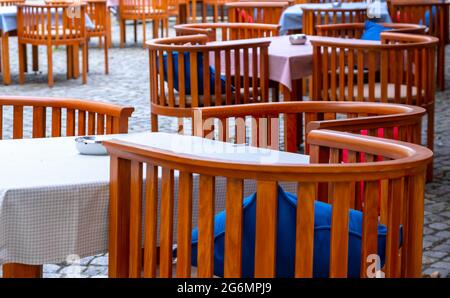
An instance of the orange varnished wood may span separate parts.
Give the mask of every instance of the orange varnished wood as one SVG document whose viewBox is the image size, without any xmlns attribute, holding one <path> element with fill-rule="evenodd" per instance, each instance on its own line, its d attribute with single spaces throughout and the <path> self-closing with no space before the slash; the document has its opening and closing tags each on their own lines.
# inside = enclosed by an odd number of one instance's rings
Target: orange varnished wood
<svg viewBox="0 0 450 298">
<path fill-rule="evenodd" d="M 13 107 L 13 133 L 12 137 L 16 139 L 23 137 L 24 121 L 31 121 L 33 125 L 33 138 L 40 138 L 48 136 L 46 128 L 51 126 L 51 137 L 69 136 L 90 134 L 91 135 L 109 133 L 128 133 L 128 119 L 131 115 L 134 109 L 130 107 L 123 107 L 111 104 L 97 102 L 86 100 L 55 98 L 33 97 L 7 96 L 0 96 L 0 107 Z M 104 119 L 105 116 L 110 118 L 111 122 L 110 130 L 106 129 L 104 120 L 101 120 L 95 123 L 95 116 L 98 119 Z M 24 112 L 24 107 L 33 107 L 33 113 L 30 120 Z M 66 131 L 62 132 L 62 112 L 66 112 Z M 0 113 L 0 122 L 6 124 L 3 118 L 6 117 L 6 112 Z M 51 110 L 51 121 L 47 121 L 46 111 Z M 74 118 L 78 110 L 78 121 Z M 86 113 L 88 118 L 86 123 Z M 4 133 L 0 135 L 6 137 Z"/>
<path fill-rule="evenodd" d="M 114 161 L 125 160 L 136 160 L 162 168 L 164 184 L 169 172 L 176 171 L 200 175 L 200 192 L 199 242 L 199 276 L 212 276 L 213 262 L 213 241 L 214 195 L 213 178 L 221 176 L 231 181 L 229 193 L 235 193 L 240 198 L 242 180 L 257 180 L 257 213 L 255 251 L 255 277 L 275 277 L 276 255 L 277 189 L 278 181 L 291 181 L 300 185 L 299 195 L 300 217 L 296 228 L 308 232 L 297 240 L 296 250 L 306 254 L 296 253 L 296 276 L 311 276 L 311 254 L 313 249 L 311 223 L 313 212 L 312 203 L 316 197 L 316 183 L 333 183 L 333 198 L 332 203 L 330 273 L 331 277 L 347 277 L 348 243 L 348 214 L 355 195 L 355 184 L 364 181 L 366 202 L 362 211 L 364 219 L 362 241 L 364 255 L 372 251 L 376 236 L 377 207 L 374 201 L 378 200 L 380 180 L 388 181 L 390 197 L 387 206 L 388 224 L 388 238 L 386 272 L 386 276 L 415 277 L 420 276 L 421 253 L 421 237 L 416 237 L 423 225 L 424 178 L 427 165 L 431 160 L 433 154 L 429 149 L 414 144 L 385 139 L 327 130 L 314 130 L 309 132 L 308 141 L 310 145 L 311 163 L 302 165 L 265 163 L 230 162 L 199 156 L 184 154 L 116 141 L 107 141 L 105 145 L 112 157 L 112 177 L 117 177 L 118 168 Z M 367 162 L 351 157 L 344 164 L 319 158 L 320 151 L 340 151 L 336 156 L 341 156 L 344 149 L 351 154 L 365 154 Z M 407 223 L 403 233 L 404 242 L 400 251 L 398 247 L 398 228 L 401 223 Z M 393 193 L 414 194 L 408 199 L 415 202 L 402 200 L 396 202 Z M 241 260 L 237 256 L 234 260 L 228 259 L 228 268 L 239 268 Z M 162 222 L 167 221 L 164 225 L 174 222 L 167 220 L 166 214 L 160 214 Z M 112 189 L 117 191 L 117 185 L 125 185 L 114 179 Z M 191 259 L 177 260 L 186 266 Z M 190 229 L 178 230 L 178 233 L 191 233 Z M 146 214 L 152 221 L 156 219 L 154 214 Z M 128 239 L 116 236 L 120 243 Z M 187 254 L 178 254 L 177 257 L 188 258 Z M 414 183 L 403 183 L 412 178 Z M 239 231 L 228 232 L 238 236 Z M 239 229 L 239 225 L 233 224 L 233 228 Z M 128 260 L 129 256 L 124 254 L 124 260 Z M 235 199 L 234 206 L 240 201 Z M 191 184 L 185 191 L 190 191 Z M 324 164 L 316 164 L 322 160 Z M 166 196 L 162 195 L 162 203 Z M 235 240 L 240 237 L 232 236 Z M 241 247 L 238 243 L 234 247 Z"/>
</svg>

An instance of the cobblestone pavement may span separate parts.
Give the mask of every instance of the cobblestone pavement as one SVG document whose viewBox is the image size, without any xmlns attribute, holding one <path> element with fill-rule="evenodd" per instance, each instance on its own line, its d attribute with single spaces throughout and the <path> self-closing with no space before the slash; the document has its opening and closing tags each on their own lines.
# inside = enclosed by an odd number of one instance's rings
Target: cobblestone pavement
<svg viewBox="0 0 450 298">
<path fill-rule="evenodd" d="M 150 130 L 149 114 L 150 110 L 149 101 L 148 54 L 140 45 L 132 42 L 132 26 L 128 26 L 128 43 L 126 48 L 119 50 L 118 43 L 119 32 L 117 24 L 114 20 L 113 27 L 113 47 L 110 51 L 110 75 L 103 75 L 103 51 L 95 47 L 96 40 L 90 50 L 90 71 L 87 85 L 81 85 L 81 79 L 66 81 L 65 68 L 65 49 L 56 49 L 54 58 L 55 87 L 47 88 L 45 48 L 40 49 L 40 72 L 26 74 L 26 85 L 18 86 L 16 40 L 11 38 L 11 67 L 13 84 L 9 86 L 0 85 L 0 95 L 18 95 L 68 97 L 89 99 L 134 106 L 136 110 L 130 121 L 130 132 Z M 447 91 L 437 93 L 436 104 L 436 137 L 435 160 L 435 180 L 426 187 L 423 270 L 424 274 L 445 277 L 450 276 L 450 118 L 450 62 L 447 66 Z M 82 259 L 70 266 L 66 264 L 49 264 L 44 266 L 44 277 L 70 277 L 74 276 L 89 277 L 106 277 L 108 260 L 106 254 Z M 168 119 L 164 119 L 160 122 L 164 129 L 175 129 L 176 122 Z M 447 57 L 450 58 L 450 47 L 447 47 Z M 138 33 L 138 40 L 142 39 L 142 34 Z"/>
</svg>

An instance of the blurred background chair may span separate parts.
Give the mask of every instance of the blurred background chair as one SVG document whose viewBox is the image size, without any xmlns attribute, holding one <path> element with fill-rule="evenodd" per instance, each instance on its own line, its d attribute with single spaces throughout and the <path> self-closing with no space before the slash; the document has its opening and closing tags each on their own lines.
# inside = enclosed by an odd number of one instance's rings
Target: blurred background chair
<svg viewBox="0 0 450 298">
<path fill-rule="evenodd" d="M 68 54 L 68 78 L 72 77 L 72 73 L 71 66 L 78 68 L 78 48 L 82 47 L 82 83 L 86 85 L 87 79 L 87 40 L 86 17 L 86 4 L 79 4 L 79 17 L 70 17 L 73 13 L 73 6 L 69 4 L 53 4 L 49 5 L 43 4 L 19 4 L 17 16 L 19 64 L 19 83 L 23 84 L 25 80 L 25 59 L 19 59 L 25 55 L 26 44 L 30 44 L 34 46 L 47 46 L 48 85 L 51 87 L 54 83 L 53 76 L 53 46 L 66 46 Z"/>
<path fill-rule="evenodd" d="M 283 10 L 289 6 L 289 2 L 233 2 L 227 3 L 225 5 L 228 11 L 228 22 L 235 23 L 253 23 L 274 24 L 278 24 Z"/>
<path fill-rule="evenodd" d="M 168 0 L 120 0 L 119 5 L 119 14 L 120 20 L 119 19 L 120 30 L 120 47 L 123 48 L 126 42 L 126 21 L 131 19 L 134 23 L 134 39 L 137 43 L 137 23 L 142 22 L 143 40 L 143 45 L 147 39 L 146 25 L 147 21 L 153 21 L 153 38 L 158 38 L 158 32 L 161 28 L 161 37 L 164 33 L 164 27 L 169 23 L 167 22 L 168 16 Z"/>
<path fill-rule="evenodd" d="M 233 41 L 223 44 L 206 45 L 210 38 L 205 35 L 197 35 L 193 36 L 179 36 L 175 38 L 168 38 L 149 41 L 146 46 L 149 48 L 152 131 L 158 131 L 158 116 L 176 117 L 179 119 L 191 117 L 191 109 L 199 107 L 216 105 L 232 105 L 255 102 L 265 102 L 269 100 L 268 87 L 268 53 L 269 41 L 249 41 L 245 40 Z"/>
<path fill-rule="evenodd" d="M 381 37 L 381 43 L 366 41 L 353 42 L 349 40 L 317 40 L 311 41 L 315 58 L 313 68 L 313 85 L 312 100 L 336 101 L 388 102 L 415 105 L 423 107 L 427 110 L 427 147 L 433 151 L 434 145 L 434 110 L 435 96 L 434 63 L 436 47 L 439 39 L 429 36 L 387 32 L 382 32 Z M 428 170 L 428 179 L 432 179 L 432 165 Z"/>
<path fill-rule="evenodd" d="M 437 60 L 437 82 L 441 91 L 445 90 L 445 47 L 449 41 L 449 10 L 450 2 L 446 1 L 433 1 L 411 0 L 406 1 L 402 0 L 391 0 L 389 3 L 389 7 L 392 20 L 399 23 L 414 23 L 427 26 L 428 28 L 428 34 L 439 38 L 439 42 Z"/>
<path fill-rule="evenodd" d="M 109 74 L 108 55 L 108 50 L 110 43 L 109 29 L 107 28 L 110 26 L 109 17 L 109 11 L 107 7 L 107 0 L 86 0 L 87 6 L 86 10 L 89 17 L 94 26 L 93 28 L 88 28 L 87 33 L 88 38 L 99 37 L 99 45 L 104 47 L 104 64 L 105 74 Z M 87 64 L 89 72 L 89 59 Z"/>
</svg>

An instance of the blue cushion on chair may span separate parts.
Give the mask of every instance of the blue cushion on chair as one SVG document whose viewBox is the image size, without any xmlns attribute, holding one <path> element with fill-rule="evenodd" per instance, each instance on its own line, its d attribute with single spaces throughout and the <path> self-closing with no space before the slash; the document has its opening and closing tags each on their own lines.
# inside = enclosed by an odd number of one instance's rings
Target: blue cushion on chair
<svg viewBox="0 0 450 298">
<path fill-rule="evenodd" d="M 424 15 L 425 25 L 425 26 L 430 27 L 430 12 L 431 11 L 427 10 Z M 436 6 L 432 6 L 431 9 L 432 15 L 432 19 L 434 20 L 436 16 Z M 423 21 L 421 19 L 419 22 L 419 25 L 423 25 Z"/>
<path fill-rule="evenodd" d="M 371 21 L 366 21 L 364 31 L 360 39 L 363 40 L 369 40 L 380 41 L 381 39 L 381 33 L 385 31 L 389 31 L 390 29 Z"/>
<path fill-rule="evenodd" d="M 190 55 L 189 51 L 184 53 L 185 91 L 185 95 L 191 95 L 191 85 L 190 62 Z M 203 57 L 203 53 L 198 53 L 197 56 L 198 87 L 198 95 L 204 95 L 204 90 Z M 173 63 L 173 67 L 174 85 L 175 90 L 179 91 L 179 65 L 178 60 L 179 52 L 172 52 Z M 210 94 L 215 94 L 215 69 L 211 66 L 209 67 L 210 73 Z M 163 55 L 164 80 L 167 81 L 168 75 L 168 57 L 167 53 Z M 221 87 L 222 93 L 226 93 L 225 86 L 225 80 L 223 76 L 221 76 Z"/>
<path fill-rule="evenodd" d="M 278 207 L 276 277 L 294 277 L 295 269 L 295 262 L 296 212 L 297 199 L 294 195 L 284 192 L 282 188 L 278 186 Z M 330 243 L 330 237 L 332 206 L 326 203 L 316 201 L 314 212 L 314 265 L 313 269 L 314 277 L 328 277 L 329 269 Z M 253 277 L 254 269 L 255 236 L 256 222 L 256 193 L 244 199 L 243 206 L 242 273 L 243 277 Z M 349 210 L 349 220 L 348 277 L 360 277 L 360 268 L 362 221 L 362 213 L 354 210 Z M 224 261 L 225 224 L 226 212 L 221 212 L 215 216 L 214 227 L 214 274 L 223 277 Z M 387 230 L 385 226 L 378 225 L 378 252 L 383 266 L 385 257 L 386 234 Z M 198 229 L 194 229 L 192 233 L 192 265 L 197 266 Z"/>
</svg>

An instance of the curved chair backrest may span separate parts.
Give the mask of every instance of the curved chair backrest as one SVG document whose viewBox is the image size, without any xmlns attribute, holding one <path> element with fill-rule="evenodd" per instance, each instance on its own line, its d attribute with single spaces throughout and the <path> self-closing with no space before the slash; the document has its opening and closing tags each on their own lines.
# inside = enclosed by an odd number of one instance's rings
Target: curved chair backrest
<svg viewBox="0 0 450 298">
<path fill-rule="evenodd" d="M 448 41 L 448 14 L 449 4 L 444 1 L 403 1 L 396 0 L 392 1 L 389 1 L 389 8 L 392 20 L 398 23 L 412 23 L 424 25 L 428 26 L 428 34 L 437 37 L 445 43 Z M 444 17 L 447 13 L 447 19 Z"/>
<path fill-rule="evenodd" d="M 364 22 L 367 18 L 367 8 L 322 8 L 302 7 L 303 14 L 302 19 L 302 33 L 310 35 L 316 35 L 317 33 L 316 26 L 321 25 L 344 23 Z"/>
<path fill-rule="evenodd" d="M 163 16 L 167 16 L 168 12 L 168 7 L 169 1 L 165 0 L 119 0 L 119 10 L 123 18 L 125 18 L 142 15 L 143 17 L 148 16 L 153 16 L 157 15 L 162 17 Z"/>
<path fill-rule="evenodd" d="M 253 23 L 274 24 L 278 24 L 282 13 L 290 4 L 287 2 L 233 2 L 225 4 L 228 10 L 228 21 L 234 23 Z"/>
<path fill-rule="evenodd" d="M 381 37 L 381 42 L 328 38 L 320 40 L 312 40 L 314 60 L 313 67 L 313 85 L 312 96 L 313 100 L 334 101 L 356 101 L 401 103 L 424 107 L 427 111 L 427 147 L 433 151 L 434 145 L 434 111 L 435 89 L 435 51 L 438 42 L 437 38 L 425 35 L 418 35 L 386 32 L 382 32 Z M 432 167 L 430 167 L 429 179 L 432 175 Z"/>
<path fill-rule="evenodd" d="M 0 7 L 3 6 L 13 6 L 18 4 L 23 3 L 26 1 L 24 0 L 0 0 Z"/>
<path fill-rule="evenodd" d="M 152 129 L 157 132 L 157 115 L 162 115 L 174 117 L 191 117 L 191 109 L 204 106 L 221 105 L 230 105 L 254 102 L 268 102 L 268 51 L 269 41 L 257 41 L 247 40 L 231 41 L 220 43 L 208 44 L 208 35 L 195 35 L 193 36 L 180 36 L 173 38 L 158 39 L 147 42 L 150 58 L 150 81 L 151 97 Z"/>
<path fill-rule="evenodd" d="M 24 123 L 32 123 L 32 138 L 42 138 L 47 136 L 56 137 L 66 136 L 128 133 L 128 120 L 135 108 L 127 107 L 122 107 L 116 105 L 86 100 L 53 98 L 33 97 L 0 96 L 0 140 L 4 136 L 3 131 L 3 127 L 13 127 L 12 138 L 16 139 L 20 139 L 24 137 Z M 48 112 L 51 113 L 51 125 L 47 118 Z M 6 119 L 12 119 L 11 125 L 5 122 Z"/>
<path fill-rule="evenodd" d="M 283 102 L 252 104 L 229 107 L 225 106 L 219 107 L 207 107 L 194 110 L 194 135 L 239 144 L 245 144 L 278 150 L 282 149 L 289 152 L 298 152 L 303 141 L 298 137 L 302 135 L 307 135 L 312 129 L 326 129 L 363 134 L 414 143 L 421 144 L 421 123 L 425 110 L 419 107 L 381 103 L 353 102 L 322 102 L 307 101 L 303 102 Z M 306 139 L 304 145 L 305 152 L 309 152 Z M 304 118 L 304 127 L 297 124 Z M 305 129 L 299 133 L 298 129 Z"/>
<path fill-rule="evenodd" d="M 203 34 L 208 36 L 210 41 L 221 41 L 234 40 L 258 38 L 266 37 L 277 36 L 279 31 L 280 26 L 278 25 L 251 23 L 194 23 L 188 24 L 175 25 L 175 28 L 177 35 L 188 35 Z"/>
<path fill-rule="evenodd" d="M 69 4 L 38 4 L 26 3 L 24 4 L 18 4 L 17 22 L 18 33 L 18 37 L 22 42 L 27 43 L 59 45 L 66 45 L 69 43 L 84 42 L 87 36 L 86 23 L 85 14 L 86 16 L 86 3 L 78 4 L 79 11 L 73 9 L 73 5 Z M 59 27 L 54 25 L 59 23 Z"/>
<path fill-rule="evenodd" d="M 322 36 L 334 37 L 349 38 L 360 38 L 364 32 L 365 28 L 365 23 L 347 23 L 343 24 L 316 25 L 317 35 Z M 423 25 L 404 23 L 383 23 L 379 24 L 389 29 L 389 32 L 403 33 L 414 34 L 425 34 L 427 27 Z"/>
<path fill-rule="evenodd" d="M 449 41 L 449 11 L 450 3 L 447 1 L 422 1 L 424 0 L 403 1 L 395 0 L 388 3 L 392 21 L 400 23 L 414 23 L 428 26 L 427 33 L 438 38 L 439 42 L 437 61 L 437 83 L 441 90 L 445 90 L 445 67 L 446 63 L 445 54 L 445 46 Z"/>
<path fill-rule="evenodd" d="M 284 181 L 297 184 L 296 219 L 294 249 L 295 277 L 313 277 L 315 241 L 315 200 L 320 199 L 332 204 L 329 274 L 330 277 L 348 277 L 348 260 L 356 256 L 349 254 L 349 211 L 355 198 L 360 192 L 356 190 L 357 185 L 364 185 L 365 199 L 362 222 L 360 266 L 361 277 L 367 276 L 370 256 L 377 255 L 378 209 L 387 215 L 387 222 L 380 222 L 387 226 L 384 270 L 386 277 L 421 277 L 424 210 L 424 186 L 425 170 L 432 157 L 432 152 L 426 148 L 413 144 L 326 130 L 310 131 L 308 138 L 311 146 L 310 164 L 288 164 L 259 162 L 236 162 L 199 155 L 189 155 L 118 141 L 104 142 L 111 156 L 111 172 L 110 207 L 112 211 L 110 238 L 115 240 L 122 235 L 131 235 L 121 245 L 128 248 L 119 253 L 116 249 L 110 251 L 110 277 L 140 277 L 142 266 L 142 239 L 144 235 L 144 277 L 157 277 L 157 233 L 161 234 L 159 266 L 159 277 L 173 277 L 173 243 L 177 244 L 176 277 L 191 277 L 192 256 L 197 258 L 197 276 L 203 278 L 214 276 L 215 229 L 214 224 L 215 189 L 214 185 L 216 177 L 226 177 L 226 218 L 224 240 L 224 277 L 242 277 L 243 271 L 243 241 L 248 235 L 243 233 L 244 214 L 243 201 L 243 184 L 250 180 L 256 181 L 256 190 L 254 260 L 254 277 L 269 278 L 276 276 L 277 260 L 277 226 L 280 216 L 277 209 L 278 183 Z M 193 189 L 198 187 L 198 193 L 202 194 L 198 211 L 198 255 L 193 255 L 192 242 L 192 218 L 196 211 L 192 209 Z M 337 163 L 332 159 L 320 162 L 320 152 L 326 152 L 333 157 L 341 155 L 345 150 L 354 161 L 361 153 L 366 157 L 364 162 Z M 144 232 L 142 232 L 142 190 L 144 185 L 147 190 Z M 174 198 L 174 172 L 179 174 L 177 202 Z M 178 239 L 173 239 L 172 231 L 176 228 L 174 217 L 178 218 Z M 325 187 L 329 190 L 327 197 L 321 197 L 319 190 Z M 197 186 L 193 184 L 193 174 L 198 174 L 200 182 Z M 160 214 L 157 212 L 159 194 L 161 198 Z M 121 217 L 123 205 L 129 211 Z M 144 164 L 147 179 L 142 181 Z M 128 221 L 130 211 L 137 216 Z M 375 161 L 374 156 L 382 156 L 382 161 Z M 161 224 L 158 229 L 157 219 L 161 217 Z M 162 169 L 162 175 L 158 178 L 158 169 Z M 160 181 L 161 187 L 160 194 L 157 186 Z M 176 207 L 177 215 L 172 214 Z"/>
</svg>

